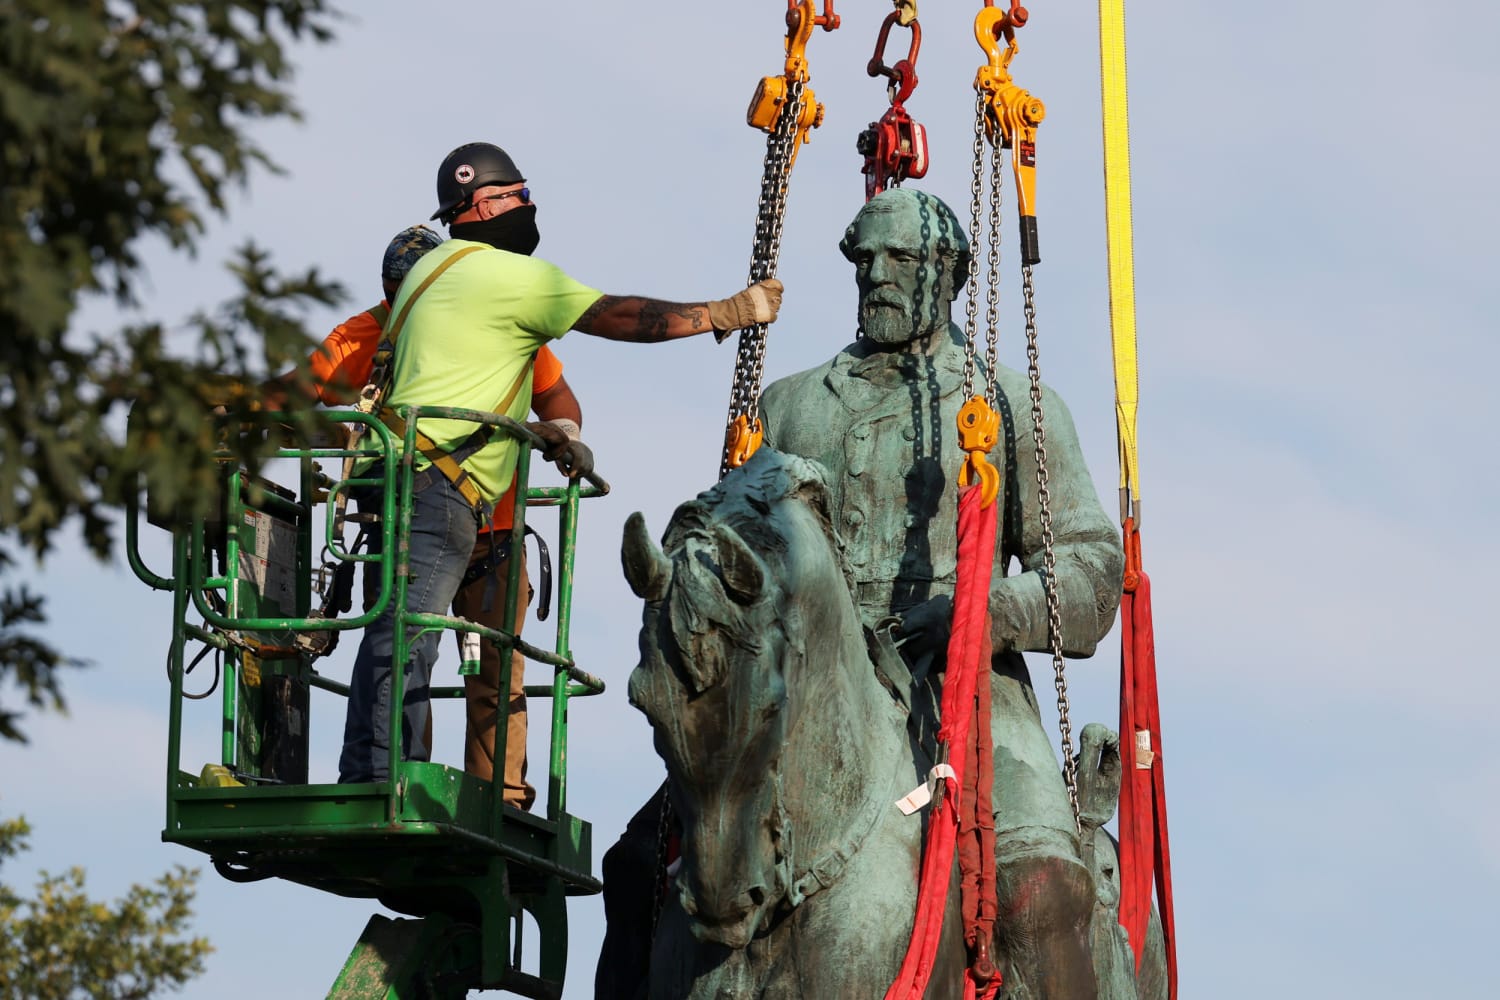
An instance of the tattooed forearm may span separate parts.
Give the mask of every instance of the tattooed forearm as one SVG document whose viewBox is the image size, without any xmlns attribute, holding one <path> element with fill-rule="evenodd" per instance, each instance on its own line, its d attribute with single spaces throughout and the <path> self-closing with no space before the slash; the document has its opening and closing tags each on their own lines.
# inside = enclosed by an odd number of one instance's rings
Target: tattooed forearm
<svg viewBox="0 0 1500 1000">
<path fill-rule="evenodd" d="M 579 330 L 612 339 L 649 343 L 705 332 L 710 327 L 706 303 L 680 304 L 642 297 L 603 295 L 573 325 Z"/>
<path fill-rule="evenodd" d="M 667 338 L 668 324 L 667 314 L 664 307 L 668 304 L 650 299 L 641 299 L 637 319 L 637 333 L 640 341 L 650 343 L 661 342 Z"/>
<path fill-rule="evenodd" d="M 706 304 L 702 303 L 681 304 L 677 303 L 661 303 L 667 313 L 681 317 L 690 325 L 695 332 L 701 332 L 707 329 L 709 323 Z"/>
<path fill-rule="evenodd" d="M 620 301 L 619 296 L 601 295 L 579 318 L 573 325 L 577 329 L 586 332 L 591 332 L 594 324 L 600 315 Z"/>
<path fill-rule="evenodd" d="M 658 342 L 674 336 L 703 332 L 707 325 L 706 307 L 701 304 L 681 304 L 652 299 L 641 299 L 638 332 L 643 342 Z M 673 322 L 676 317 L 680 322 Z"/>
</svg>

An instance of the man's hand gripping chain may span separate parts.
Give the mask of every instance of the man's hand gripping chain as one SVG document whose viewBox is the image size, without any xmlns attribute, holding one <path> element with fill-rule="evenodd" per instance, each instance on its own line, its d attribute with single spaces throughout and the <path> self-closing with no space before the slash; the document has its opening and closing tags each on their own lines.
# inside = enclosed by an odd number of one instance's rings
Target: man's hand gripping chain
<svg viewBox="0 0 1500 1000">
<path fill-rule="evenodd" d="M 784 289 L 782 283 L 775 279 L 767 279 L 753 284 L 736 294 L 724 299 L 710 301 L 706 304 L 710 322 L 717 338 L 721 342 L 731 331 L 773 322 L 778 314 Z"/>
</svg>

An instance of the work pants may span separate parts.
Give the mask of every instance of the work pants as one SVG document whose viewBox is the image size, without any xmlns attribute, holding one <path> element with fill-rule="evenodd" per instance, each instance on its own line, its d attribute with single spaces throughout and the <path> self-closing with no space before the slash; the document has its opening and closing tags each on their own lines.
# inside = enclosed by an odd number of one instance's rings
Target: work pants
<svg viewBox="0 0 1500 1000">
<path fill-rule="evenodd" d="M 446 613 L 459 587 L 475 540 L 477 527 L 474 511 L 459 491 L 434 468 L 416 474 L 409 551 L 407 612 Z M 384 781 L 388 777 L 389 761 L 396 603 L 393 596 L 386 609 L 364 632 L 351 677 L 343 747 L 339 764 L 340 782 Z M 430 680 L 440 638 L 434 631 L 412 639 L 404 677 L 401 719 L 401 760 L 430 760 Z M 355 496 L 362 510 L 378 509 L 379 491 L 367 491 Z"/>
<path fill-rule="evenodd" d="M 465 771 L 487 782 L 493 781 L 496 733 L 500 710 L 501 654 L 494 644 L 481 642 L 480 673 L 464 676 L 466 711 Z M 497 561 L 493 571 L 496 587 L 489 612 L 483 609 L 485 591 L 491 576 L 485 574 L 460 589 L 453 602 L 453 614 L 497 630 L 510 630 L 520 638 L 532 596 L 523 549 Z M 526 782 L 527 758 L 527 704 L 524 688 L 525 659 L 519 651 L 512 651 L 504 769 L 504 801 L 528 811 L 536 798 L 535 788 Z M 506 589 L 509 578 L 510 558 L 521 558 L 520 589 L 523 599 L 518 601 L 513 622 L 505 622 Z M 473 548 L 470 565 L 485 563 L 492 553 L 489 534 L 480 534 Z"/>
</svg>

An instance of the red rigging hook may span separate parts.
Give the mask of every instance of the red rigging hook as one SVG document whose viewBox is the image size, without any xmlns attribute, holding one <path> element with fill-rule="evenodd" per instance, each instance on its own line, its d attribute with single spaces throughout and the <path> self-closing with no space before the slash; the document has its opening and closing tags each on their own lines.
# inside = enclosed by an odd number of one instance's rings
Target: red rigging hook
<svg viewBox="0 0 1500 1000">
<path fill-rule="evenodd" d="M 888 67 L 883 61 L 891 27 L 899 21 L 902 12 L 896 10 L 886 17 L 881 27 L 872 57 L 867 65 L 867 74 L 872 77 L 883 75 L 890 81 L 890 98 L 892 104 L 902 104 L 910 97 L 918 82 L 915 67 L 921 44 L 921 30 L 919 22 L 914 19 L 910 22 L 911 41 L 907 57 Z"/>
<path fill-rule="evenodd" d="M 910 97 L 918 82 L 915 66 L 921 44 L 921 28 L 915 17 L 910 20 L 911 41 L 907 57 L 888 67 L 883 61 L 891 27 L 900 21 L 902 14 L 899 10 L 887 16 L 880 29 L 873 56 L 867 65 L 867 72 L 870 77 L 886 76 L 889 81 L 887 88 L 890 107 L 878 122 L 873 122 L 857 138 L 856 149 L 865 159 L 862 171 L 866 180 L 866 200 L 909 178 L 915 179 L 925 176 L 928 164 L 928 150 L 925 128 L 913 120 L 904 107 L 904 101 Z"/>
</svg>

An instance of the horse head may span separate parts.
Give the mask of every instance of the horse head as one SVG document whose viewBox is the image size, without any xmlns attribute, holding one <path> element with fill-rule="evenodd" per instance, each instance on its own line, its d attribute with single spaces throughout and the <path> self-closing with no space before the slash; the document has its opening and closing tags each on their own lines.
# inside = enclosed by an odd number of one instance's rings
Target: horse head
<svg viewBox="0 0 1500 1000">
<path fill-rule="evenodd" d="M 871 721 L 861 693 L 874 682 L 849 581 L 829 518 L 828 489 L 818 465 L 762 448 L 746 465 L 676 511 L 658 550 L 637 513 L 627 523 L 622 558 L 632 589 L 646 601 L 639 664 L 630 677 L 629 698 L 652 721 L 656 748 L 667 764 L 672 801 L 685 829 L 678 892 L 696 937 L 735 948 L 748 944 L 779 906 L 798 904 L 814 878 L 829 878 L 826 847 L 843 833 L 837 826 L 863 792 L 847 759 Z"/>
</svg>

